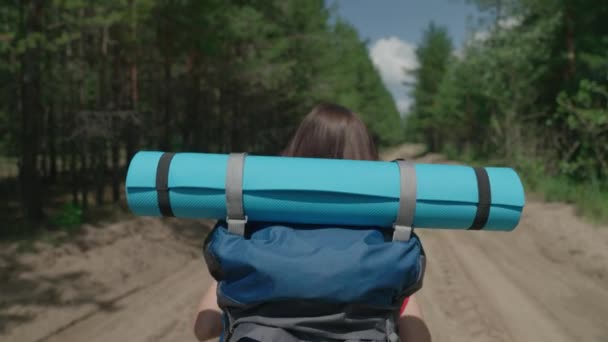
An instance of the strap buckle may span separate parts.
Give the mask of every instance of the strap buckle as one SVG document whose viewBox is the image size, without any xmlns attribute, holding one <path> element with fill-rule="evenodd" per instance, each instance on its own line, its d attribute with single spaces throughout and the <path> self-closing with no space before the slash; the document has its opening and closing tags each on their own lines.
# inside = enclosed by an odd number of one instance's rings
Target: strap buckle
<svg viewBox="0 0 608 342">
<path fill-rule="evenodd" d="M 226 220 L 228 227 L 229 232 L 235 234 L 237 234 L 241 236 L 244 236 L 245 231 L 245 227 L 248 221 L 248 217 L 244 215 L 244 218 L 231 218 L 227 217 Z"/>
<path fill-rule="evenodd" d="M 394 222 L 393 227 L 393 241 L 407 241 L 410 239 L 412 231 L 413 231 L 413 227 L 404 225 L 400 225 Z"/>
</svg>

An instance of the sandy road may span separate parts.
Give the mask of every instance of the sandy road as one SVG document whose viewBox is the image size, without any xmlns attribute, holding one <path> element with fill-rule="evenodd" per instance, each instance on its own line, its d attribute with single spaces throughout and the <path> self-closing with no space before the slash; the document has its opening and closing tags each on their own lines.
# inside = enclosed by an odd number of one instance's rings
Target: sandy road
<svg viewBox="0 0 608 342">
<path fill-rule="evenodd" d="M 191 331 L 190 317 L 201 295 L 203 289 L 209 284 L 210 280 L 202 269 L 200 260 L 194 260 L 185 264 L 177 271 L 156 283 L 116 303 L 122 308 L 115 311 L 101 311 L 43 340 L 48 342 L 95 341 L 194 341 Z"/>
<path fill-rule="evenodd" d="M 574 218 L 568 207 L 533 202 L 529 205 L 522 223 L 517 231 L 510 233 L 426 231 L 421 234 L 430 261 L 426 282 L 420 296 L 421 303 L 436 341 L 608 341 L 608 301 L 607 254 L 608 246 L 605 233 L 601 240 L 593 235 L 593 229 Z M 579 230 L 583 231 L 580 237 L 573 236 Z"/>
<path fill-rule="evenodd" d="M 529 200 L 520 225 L 516 231 L 509 233 L 419 230 L 429 261 L 424 287 L 418 295 L 434 341 L 608 341 L 608 227 L 595 227 L 578 218 L 569 206 Z M 100 229 L 90 229 L 76 242 L 59 250 L 44 247 L 36 254 L 10 258 L 10 246 L 2 248 L 0 270 L 5 276 L 0 284 L 0 341 L 13 342 L 194 341 L 190 321 L 198 300 L 210 280 L 199 254 L 205 225 L 197 222 L 179 223 L 171 220 L 135 219 Z"/>
</svg>

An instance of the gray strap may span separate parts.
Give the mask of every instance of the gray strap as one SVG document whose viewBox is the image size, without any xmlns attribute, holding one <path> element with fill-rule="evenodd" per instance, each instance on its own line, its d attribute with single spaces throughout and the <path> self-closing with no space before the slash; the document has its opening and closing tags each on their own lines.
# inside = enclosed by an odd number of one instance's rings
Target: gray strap
<svg viewBox="0 0 608 342">
<path fill-rule="evenodd" d="M 408 241 L 412 231 L 416 205 L 417 186 L 416 177 L 415 166 L 413 163 L 401 160 L 397 161 L 399 167 L 400 177 L 400 197 L 398 214 L 393 226 L 394 230 L 393 235 L 393 241 Z"/>
<path fill-rule="evenodd" d="M 245 231 L 245 226 L 247 222 L 247 217 L 244 212 L 243 203 L 243 180 L 244 166 L 246 153 L 233 153 L 228 156 L 225 190 L 226 188 L 226 204 L 227 216 L 226 220 L 228 225 L 228 229 L 231 233 L 243 236 Z"/>
<path fill-rule="evenodd" d="M 388 342 L 400 342 L 400 339 L 397 333 L 396 334 L 395 322 L 393 318 L 391 318 L 386 320 L 386 330 Z"/>
<path fill-rule="evenodd" d="M 228 341 L 270 341 L 293 342 L 300 342 L 301 340 L 286 330 L 278 327 L 274 327 L 261 324 L 247 323 L 242 323 L 234 327 L 234 331 L 230 335 Z"/>
</svg>

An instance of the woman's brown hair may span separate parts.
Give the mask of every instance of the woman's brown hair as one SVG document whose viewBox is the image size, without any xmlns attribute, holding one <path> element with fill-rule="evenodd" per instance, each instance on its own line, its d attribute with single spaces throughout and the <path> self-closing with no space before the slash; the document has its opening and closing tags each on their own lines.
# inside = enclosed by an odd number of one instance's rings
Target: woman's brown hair
<svg viewBox="0 0 608 342">
<path fill-rule="evenodd" d="M 301 157 L 342 159 L 365 160 L 378 160 L 378 154 L 373 140 L 366 126 L 355 113 L 340 105 L 329 103 L 323 103 L 316 106 L 303 120 L 287 147 L 283 152 L 282 156 Z"/>
</svg>

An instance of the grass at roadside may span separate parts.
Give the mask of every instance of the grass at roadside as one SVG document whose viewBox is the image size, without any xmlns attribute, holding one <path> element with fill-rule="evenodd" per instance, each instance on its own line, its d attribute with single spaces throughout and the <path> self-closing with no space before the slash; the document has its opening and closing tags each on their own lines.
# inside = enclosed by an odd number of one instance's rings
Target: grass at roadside
<svg viewBox="0 0 608 342">
<path fill-rule="evenodd" d="M 527 173 L 524 167 L 521 173 L 526 186 L 531 190 L 542 194 L 544 200 L 551 202 L 565 202 L 573 204 L 580 215 L 592 221 L 593 223 L 604 224 L 608 223 L 608 184 L 598 182 L 580 183 L 576 183 L 564 177 L 550 177 L 541 172 L 533 171 Z"/>
<path fill-rule="evenodd" d="M 595 181 L 591 181 L 583 183 L 577 183 L 563 176 L 549 176 L 540 162 L 532 160 L 524 160 L 514 163 L 510 163 L 504 160 L 483 160 L 477 159 L 464 155 L 457 155 L 448 151 L 445 155 L 450 159 L 455 160 L 459 160 L 469 165 L 482 166 L 501 166 L 512 167 L 517 171 L 523 182 L 527 194 L 533 194 L 548 202 L 564 202 L 574 205 L 578 214 L 596 224 L 608 224 L 608 182 Z"/>
<path fill-rule="evenodd" d="M 42 195 L 45 204 L 44 213 L 44 220 L 36 227 L 28 226 L 24 219 L 18 194 L 19 186 L 17 179 L 0 179 L 0 216 L 2 220 L 0 227 L 0 242 L 17 243 L 19 251 L 30 251 L 37 242 L 47 243 L 53 245 L 59 245 L 80 233 L 83 224 L 100 225 L 120 220 L 131 216 L 126 207 L 126 203 L 122 200 L 117 203 L 112 203 L 111 190 L 109 186 L 104 190 L 105 204 L 97 206 L 94 202 L 94 194 L 89 192 L 89 208 L 85 211 L 78 205 L 72 203 L 69 188 L 64 185 L 49 186 Z"/>
</svg>

